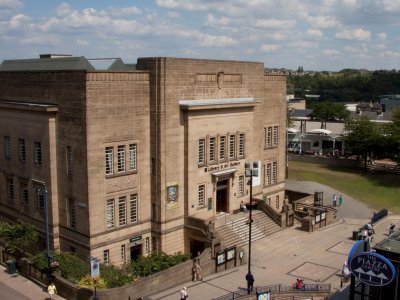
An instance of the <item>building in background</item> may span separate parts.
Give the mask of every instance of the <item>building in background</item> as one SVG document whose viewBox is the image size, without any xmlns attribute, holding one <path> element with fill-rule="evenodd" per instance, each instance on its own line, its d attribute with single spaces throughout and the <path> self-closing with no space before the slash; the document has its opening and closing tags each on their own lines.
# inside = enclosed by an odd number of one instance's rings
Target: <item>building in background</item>
<svg viewBox="0 0 400 300">
<path fill-rule="evenodd" d="M 282 210 L 285 195 L 286 91 L 286 76 L 265 74 L 263 63 L 249 62 L 169 58 L 139 58 L 136 65 L 127 65 L 120 59 L 101 59 L 93 60 L 82 57 L 44 55 L 38 59 L 4 61 L 0 67 L 0 216 L 4 220 L 32 223 L 43 233 L 44 229 L 44 199 L 35 186 L 43 182 L 48 190 L 51 244 L 51 248 L 74 252 L 83 258 L 94 256 L 117 265 L 155 251 L 168 253 L 201 251 L 205 244 L 204 227 L 219 215 L 236 211 L 241 201 L 249 202 L 249 188 L 244 173 L 244 162 L 253 161 L 259 170 L 258 177 L 253 179 L 253 197 L 265 201 L 278 212 Z"/>
</svg>

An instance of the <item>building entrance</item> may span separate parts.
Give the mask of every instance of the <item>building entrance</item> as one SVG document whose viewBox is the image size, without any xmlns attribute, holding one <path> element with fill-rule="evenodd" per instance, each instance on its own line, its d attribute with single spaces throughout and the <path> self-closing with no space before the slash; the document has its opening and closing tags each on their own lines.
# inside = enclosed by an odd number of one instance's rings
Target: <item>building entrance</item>
<svg viewBox="0 0 400 300">
<path fill-rule="evenodd" d="M 130 249 L 130 257 L 132 261 L 134 261 L 138 259 L 142 254 L 142 245 L 135 245 L 137 246 L 132 246 Z"/>
<path fill-rule="evenodd" d="M 216 211 L 219 212 L 228 212 L 228 180 L 223 180 L 225 181 L 218 181 L 217 183 L 216 202 Z"/>
</svg>

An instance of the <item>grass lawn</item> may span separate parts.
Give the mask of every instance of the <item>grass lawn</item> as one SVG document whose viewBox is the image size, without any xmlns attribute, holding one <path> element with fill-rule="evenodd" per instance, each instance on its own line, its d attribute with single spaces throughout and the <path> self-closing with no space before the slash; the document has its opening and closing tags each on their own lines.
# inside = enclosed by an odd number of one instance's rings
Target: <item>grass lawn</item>
<svg viewBox="0 0 400 300">
<path fill-rule="evenodd" d="M 386 208 L 390 211 L 400 214 L 400 176 L 388 174 L 376 174 L 364 173 L 362 169 L 341 168 L 330 166 L 293 161 L 289 161 L 289 179 L 296 180 L 314 181 L 334 188 L 356 199 L 365 203 L 375 210 Z"/>
</svg>

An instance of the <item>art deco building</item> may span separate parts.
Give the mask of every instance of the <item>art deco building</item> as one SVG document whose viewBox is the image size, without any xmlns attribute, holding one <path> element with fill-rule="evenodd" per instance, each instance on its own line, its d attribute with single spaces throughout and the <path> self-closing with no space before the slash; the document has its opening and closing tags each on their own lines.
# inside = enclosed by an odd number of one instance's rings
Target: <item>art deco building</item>
<svg viewBox="0 0 400 300">
<path fill-rule="evenodd" d="M 4 220 L 33 223 L 43 234 L 45 201 L 44 187 L 48 190 L 51 248 L 78 253 L 83 258 L 94 256 L 116 264 L 156 251 L 172 254 L 178 252 L 194 252 L 204 247 L 205 233 L 200 228 L 221 214 L 236 211 L 241 201 L 249 202 L 249 188 L 244 167 L 245 162 L 254 162 L 259 171 L 253 182 L 253 197 L 267 202 L 276 211 L 281 211 L 284 200 L 285 157 L 286 79 L 281 75 L 266 75 L 262 63 L 252 62 L 167 58 L 139 58 L 136 65 L 126 65 L 119 59 L 92 60 L 81 57 L 43 55 L 40 59 L 6 60 L 0 66 L 0 216 Z"/>
</svg>

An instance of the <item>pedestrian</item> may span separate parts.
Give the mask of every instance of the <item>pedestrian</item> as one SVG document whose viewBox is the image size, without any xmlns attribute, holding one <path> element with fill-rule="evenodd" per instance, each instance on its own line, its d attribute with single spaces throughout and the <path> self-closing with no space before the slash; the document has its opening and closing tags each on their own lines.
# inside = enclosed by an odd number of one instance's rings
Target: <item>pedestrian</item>
<svg viewBox="0 0 400 300">
<path fill-rule="evenodd" d="M 57 290 L 55 284 L 54 286 L 54 282 L 51 282 L 48 287 L 47 289 L 48 293 L 49 294 L 51 299 L 54 299 L 54 294 L 57 294 Z"/>
<path fill-rule="evenodd" d="M 253 291 L 254 281 L 255 281 L 254 278 L 253 274 L 250 271 L 249 274 L 248 272 L 246 276 L 247 286 L 247 290 L 248 294 Z"/>
<path fill-rule="evenodd" d="M 246 206 L 244 202 L 242 201 L 241 200 L 240 209 L 241 211 L 247 213 L 248 211 Z"/>
<path fill-rule="evenodd" d="M 333 198 L 332 199 L 334 208 L 336 206 L 337 198 L 336 194 L 333 194 Z"/>
<path fill-rule="evenodd" d="M 342 193 L 339 197 L 339 206 L 341 206 L 343 201 Z"/>
<path fill-rule="evenodd" d="M 303 280 L 299 278 L 297 278 L 296 283 L 296 289 L 300 290 L 303 289 Z"/>
<path fill-rule="evenodd" d="M 347 261 L 345 261 L 342 268 L 342 272 L 344 281 L 347 282 L 350 277 L 350 273 L 351 274 L 349 269 L 348 266 Z"/>
<path fill-rule="evenodd" d="M 201 269 L 201 268 L 198 262 L 196 262 L 194 266 L 195 271 L 194 276 L 194 281 L 198 280 L 202 280 Z"/>
<path fill-rule="evenodd" d="M 184 287 L 180 290 L 180 300 L 186 300 L 188 297 L 187 289 L 188 288 Z"/>
<path fill-rule="evenodd" d="M 388 229 L 389 229 L 389 234 L 390 236 L 393 232 L 394 234 L 395 226 L 396 226 L 394 222 L 391 222 L 391 223 Z"/>
</svg>

